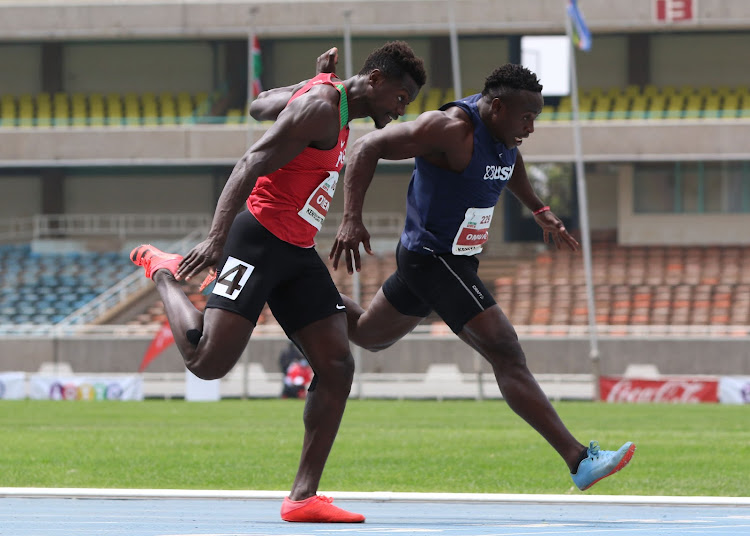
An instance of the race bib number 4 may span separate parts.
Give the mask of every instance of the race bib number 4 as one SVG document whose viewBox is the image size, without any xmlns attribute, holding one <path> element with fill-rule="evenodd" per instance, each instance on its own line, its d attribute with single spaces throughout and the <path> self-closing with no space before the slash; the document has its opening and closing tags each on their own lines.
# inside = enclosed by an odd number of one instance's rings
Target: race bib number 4
<svg viewBox="0 0 750 536">
<path fill-rule="evenodd" d="M 334 171 L 329 171 L 328 176 L 312 193 L 298 214 L 301 218 L 320 231 L 323 222 L 329 210 L 339 177 L 339 173 Z"/>
<path fill-rule="evenodd" d="M 488 240 L 489 234 L 489 229 L 492 218 L 494 207 L 488 207 L 486 208 L 471 208 L 467 209 L 464 219 L 454 239 L 452 250 L 453 255 L 474 255 L 481 252 L 483 244 Z"/>
<path fill-rule="evenodd" d="M 232 300 L 236 299 L 247 282 L 254 269 L 254 266 L 230 256 L 222 269 L 220 274 L 216 280 L 212 293 Z"/>
</svg>

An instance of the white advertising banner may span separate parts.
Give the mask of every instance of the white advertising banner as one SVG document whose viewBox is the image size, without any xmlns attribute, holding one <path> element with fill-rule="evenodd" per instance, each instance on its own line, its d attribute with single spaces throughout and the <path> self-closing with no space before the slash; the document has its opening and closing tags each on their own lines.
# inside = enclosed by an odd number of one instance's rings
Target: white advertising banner
<svg viewBox="0 0 750 536">
<path fill-rule="evenodd" d="M 30 399 L 53 400 L 143 400 L 143 381 L 141 376 L 104 377 L 84 376 L 53 376 L 31 375 L 30 380 L 30 390 L 29 395 Z"/>
<path fill-rule="evenodd" d="M 722 403 L 737 404 L 750 403 L 750 376 L 729 376 L 725 377 L 721 377 L 719 381 L 719 401 Z"/>
<path fill-rule="evenodd" d="M 25 372 L 4 372 L 0 374 L 0 399 L 23 399 L 26 397 L 25 376 Z"/>
</svg>

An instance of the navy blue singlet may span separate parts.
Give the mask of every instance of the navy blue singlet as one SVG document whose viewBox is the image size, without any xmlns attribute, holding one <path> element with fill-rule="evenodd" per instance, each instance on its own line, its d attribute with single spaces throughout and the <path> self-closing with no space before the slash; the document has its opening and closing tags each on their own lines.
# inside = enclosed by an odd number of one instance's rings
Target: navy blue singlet
<svg viewBox="0 0 750 536">
<path fill-rule="evenodd" d="M 415 166 L 408 190 L 406 222 L 401 237 L 402 247 L 417 253 L 452 253 L 458 255 L 474 255 L 481 252 L 483 243 L 487 240 L 493 210 L 505 185 L 512 174 L 516 162 L 517 148 L 509 149 L 501 142 L 495 141 L 479 116 L 477 105 L 481 93 L 442 105 L 441 111 L 456 105 L 469 114 L 474 124 L 474 147 L 471 161 L 463 172 L 457 173 L 437 167 L 420 157 L 415 158 Z"/>
</svg>

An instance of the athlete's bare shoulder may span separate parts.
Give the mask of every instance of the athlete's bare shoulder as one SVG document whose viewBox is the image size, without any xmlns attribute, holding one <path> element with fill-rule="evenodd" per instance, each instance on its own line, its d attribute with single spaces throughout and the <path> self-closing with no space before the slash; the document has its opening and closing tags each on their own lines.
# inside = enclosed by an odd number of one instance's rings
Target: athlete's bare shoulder
<svg viewBox="0 0 750 536">
<path fill-rule="evenodd" d="M 452 107 L 446 110 L 439 110 L 422 113 L 415 122 L 416 135 L 433 148 L 423 156 L 429 161 L 438 166 L 456 171 L 463 170 L 470 160 L 473 148 L 473 126 L 470 118 L 464 111 L 456 107 Z"/>
<path fill-rule="evenodd" d="M 340 95 L 337 89 L 328 84 L 315 84 L 310 90 L 291 101 L 279 115 L 278 121 L 283 121 L 291 127 L 308 130 L 314 147 L 325 149 L 332 148 L 337 142 L 340 129 L 339 103 Z"/>
</svg>

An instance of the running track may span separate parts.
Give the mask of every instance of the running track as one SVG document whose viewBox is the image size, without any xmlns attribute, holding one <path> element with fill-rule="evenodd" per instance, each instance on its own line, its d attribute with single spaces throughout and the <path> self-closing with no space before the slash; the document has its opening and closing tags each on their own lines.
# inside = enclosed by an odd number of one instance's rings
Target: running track
<svg viewBox="0 0 750 536">
<path fill-rule="evenodd" d="M 287 523 L 280 520 L 279 509 L 284 492 L 220 491 L 0 488 L 0 536 L 15 536 L 352 536 L 367 535 L 467 536 L 600 535 L 614 536 L 653 535 L 750 535 L 750 498 L 694 497 L 639 497 L 635 496 L 372 493 L 330 492 L 338 505 L 366 514 L 366 524 L 309 524 Z"/>
</svg>

